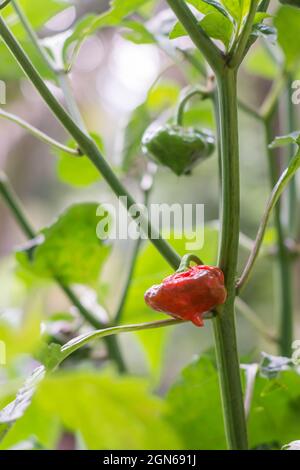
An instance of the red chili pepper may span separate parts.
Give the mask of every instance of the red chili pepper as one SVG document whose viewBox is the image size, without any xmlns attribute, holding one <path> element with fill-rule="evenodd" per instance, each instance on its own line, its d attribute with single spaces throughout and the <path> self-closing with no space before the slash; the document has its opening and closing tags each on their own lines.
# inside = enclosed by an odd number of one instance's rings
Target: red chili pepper
<svg viewBox="0 0 300 470">
<path fill-rule="evenodd" d="M 164 279 L 161 284 L 153 286 L 146 291 L 145 296 L 145 301 L 152 309 L 169 314 L 174 317 L 179 319 L 192 321 L 197 326 L 203 326 L 203 314 L 211 310 L 215 307 L 225 302 L 227 294 L 224 284 L 224 276 L 222 271 L 218 267 L 203 265 L 196 265 L 183 272 L 177 272 Z"/>
</svg>

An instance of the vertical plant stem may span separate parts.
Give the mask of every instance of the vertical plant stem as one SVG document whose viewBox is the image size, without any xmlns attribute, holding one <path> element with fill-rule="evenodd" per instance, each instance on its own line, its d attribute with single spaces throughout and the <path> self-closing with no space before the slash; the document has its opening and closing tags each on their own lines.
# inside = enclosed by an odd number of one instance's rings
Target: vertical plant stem
<svg viewBox="0 0 300 470">
<path fill-rule="evenodd" d="M 280 354 L 290 357 L 291 353 L 291 346 L 293 338 L 293 312 L 292 289 L 291 262 L 291 258 L 287 247 L 285 243 L 285 233 L 281 217 L 281 205 L 279 201 L 274 209 L 274 222 L 277 239 L 277 255 L 278 281 L 275 286 L 275 291 L 278 295 L 279 310 L 280 316 L 279 336 Z M 279 177 L 276 159 L 272 151 L 268 148 L 268 157 L 270 184 L 272 189 L 277 181 Z M 267 146 L 273 139 L 272 118 L 265 120 L 265 132 Z"/>
<path fill-rule="evenodd" d="M 222 399 L 226 436 L 229 448 L 237 450 L 247 449 L 247 433 L 240 373 L 240 369 L 237 346 L 234 305 L 235 297 L 235 286 L 239 240 L 239 216 L 240 210 L 238 122 L 237 109 L 236 70 L 225 67 L 222 75 L 218 77 L 218 93 L 219 97 L 218 116 L 220 132 L 220 139 L 222 183 L 221 232 L 219 255 L 219 265 L 224 273 L 228 296 L 225 304 L 219 309 L 219 313 L 213 321 Z"/>
</svg>

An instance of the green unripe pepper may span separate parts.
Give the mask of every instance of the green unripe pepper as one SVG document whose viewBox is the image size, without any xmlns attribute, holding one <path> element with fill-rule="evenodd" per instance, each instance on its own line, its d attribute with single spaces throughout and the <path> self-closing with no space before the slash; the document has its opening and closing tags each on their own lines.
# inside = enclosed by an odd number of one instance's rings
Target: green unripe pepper
<svg viewBox="0 0 300 470">
<path fill-rule="evenodd" d="M 168 167 L 178 176 L 189 173 L 196 165 L 207 158 L 213 153 L 215 146 L 215 140 L 212 134 L 206 131 L 199 130 L 192 128 L 187 128 L 177 125 L 166 124 L 162 126 L 154 128 L 153 125 L 148 128 L 145 133 L 142 140 L 142 151 L 158 164 Z"/>
</svg>

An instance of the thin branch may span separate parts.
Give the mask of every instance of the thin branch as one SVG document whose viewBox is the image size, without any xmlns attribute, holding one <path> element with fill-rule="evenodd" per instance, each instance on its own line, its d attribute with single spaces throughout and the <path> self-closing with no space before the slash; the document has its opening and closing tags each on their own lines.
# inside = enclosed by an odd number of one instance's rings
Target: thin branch
<svg viewBox="0 0 300 470">
<path fill-rule="evenodd" d="M 297 154 L 293 158 L 290 164 L 287 169 L 283 172 L 272 192 L 264 212 L 258 231 L 254 246 L 243 272 L 237 284 L 237 292 L 239 292 L 248 280 L 253 268 L 261 247 L 265 233 L 271 214 L 282 193 L 290 181 L 293 177 L 300 166 L 300 152 L 299 148 Z"/>
<path fill-rule="evenodd" d="M 62 357 L 60 363 L 73 353 L 88 343 L 106 337 L 119 334 L 124 333 L 134 332 L 160 328 L 165 327 L 186 323 L 182 320 L 172 319 L 167 320 L 157 321 L 145 323 L 128 325 L 117 326 L 104 329 L 85 334 L 73 339 L 64 345 L 63 345 L 61 349 Z"/>
<path fill-rule="evenodd" d="M 75 149 L 65 146 L 33 126 L 31 124 L 15 115 L 7 112 L 0 108 L 0 117 L 8 120 L 18 125 L 24 129 L 32 135 L 43 142 L 51 146 L 56 149 L 60 150 L 69 154 L 75 156 L 79 157 L 81 154 L 80 150 L 75 148 Z"/>
</svg>

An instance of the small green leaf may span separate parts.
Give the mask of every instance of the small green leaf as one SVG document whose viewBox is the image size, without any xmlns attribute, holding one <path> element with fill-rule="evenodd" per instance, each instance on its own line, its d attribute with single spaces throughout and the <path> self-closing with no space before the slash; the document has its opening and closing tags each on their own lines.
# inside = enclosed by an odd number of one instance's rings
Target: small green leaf
<svg viewBox="0 0 300 470">
<path fill-rule="evenodd" d="M 233 26 L 228 18 L 218 13 L 212 13 L 206 16 L 201 20 L 200 24 L 209 37 L 222 41 L 226 48 L 228 48 L 230 43 L 233 31 Z"/>
<path fill-rule="evenodd" d="M 207 34 L 211 38 L 219 40 L 223 42 L 226 48 L 229 46 L 233 31 L 233 26 L 230 20 L 225 16 L 217 11 L 215 11 L 206 15 L 199 23 L 203 29 Z M 175 39 L 179 37 L 186 36 L 187 34 L 181 23 L 177 22 L 174 26 L 169 35 L 169 39 Z"/>
<path fill-rule="evenodd" d="M 75 187 L 82 187 L 87 186 L 101 180 L 102 176 L 90 160 L 86 156 L 76 157 L 62 151 L 55 151 L 58 156 L 57 167 L 57 173 L 61 181 Z M 92 133 L 90 135 L 96 143 L 99 149 L 103 152 L 104 146 L 101 138 L 98 134 Z M 68 147 L 77 148 L 77 144 L 74 140 L 70 140 L 67 144 Z"/>
<path fill-rule="evenodd" d="M 239 23 L 242 18 L 243 10 L 244 8 L 243 3 L 245 3 L 238 0 L 221 0 L 221 2 L 227 10 L 237 23 Z"/>
<path fill-rule="evenodd" d="M 42 277 L 51 278 L 55 277 L 66 283 L 72 283 L 93 284 L 98 278 L 100 270 L 110 252 L 110 246 L 105 243 L 97 237 L 96 231 L 99 220 L 95 214 L 100 204 L 94 203 L 83 203 L 71 206 L 50 226 L 41 231 L 41 241 L 32 249 L 30 258 L 28 258 L 28 251 L 17 253 L 17 258 L 22 265 L 28 269 L 32 270 L 35 274 Z"/>
<path fill-rule="evenodd" d="M 296 131 L 284 136 L 279 136 L 275 138 L 275 140 L 268 147 L 272 149 L 287 146 L 293 144 L 300 145 L 300 131 Z"/>
</svg>

